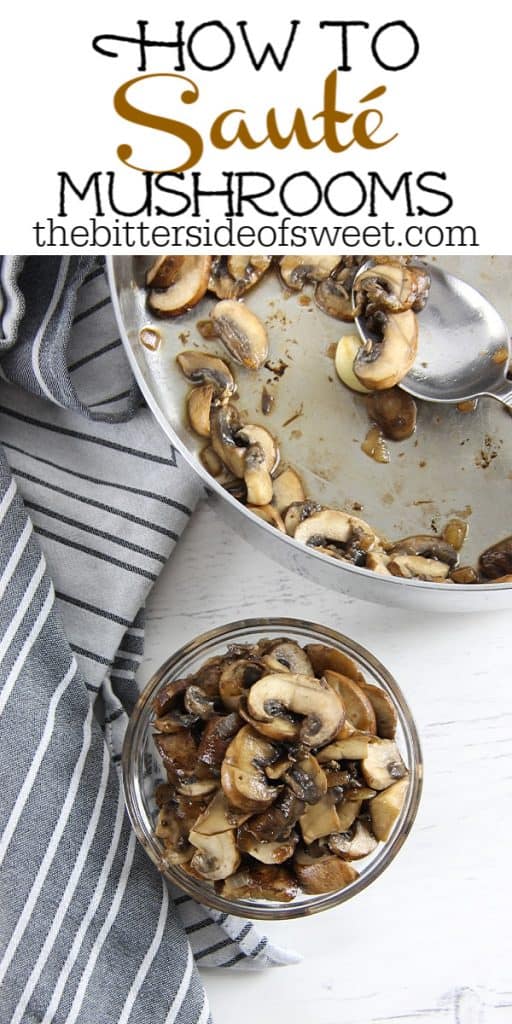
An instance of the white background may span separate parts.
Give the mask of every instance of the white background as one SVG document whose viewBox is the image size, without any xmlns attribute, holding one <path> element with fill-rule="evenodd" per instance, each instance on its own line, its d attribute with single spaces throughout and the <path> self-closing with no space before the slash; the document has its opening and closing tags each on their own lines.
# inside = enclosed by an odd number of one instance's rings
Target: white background
<svg viewBox="0 0 512 1024">
<path fill-rule="evenodd" d="M 137 75 L 138 54 L 136 46 L 119 46 L 120 58 L 110 59 L 93 52 L 91 41 L 97 33 L 134 34 L 137 19 L 148 19 L 148 37 L 173 39 L 176 19 L 185 20 L 185 37 L 201 22 L 220 17 L 233 33 L 237 45 L 234 58 L 225 69 L 209 73 L 196 69 L 187 57 L 185 73 L 199 86 L 200 100 L 184 109 L 174 81 L 157 80 L 151 90 L 144 85 L 144 103 L 155 113 L 188 120 L 207 137 L 213 117 L 230 106 L 244 108 L 253 133 L 263 132 L 266 109 L 274 105 L 284 129 L 299 105 L 309 118 L 322 109 L 324 77 L 339 63 L 338 30 L 319 30 L 320 20 L 367 20 L 372 31 L 355 30 L 351 38 L 352 73 L 340 76 L 339 103 L 349 110 L 360 109 L 359 98 L 380 84 L 387 85 L 387 94 L 380 102 L 385 116 L 384 131 L 400 134 L 392 144 L 372 153 L 352 147 L 345 154 L 331 154 L 324 145 L 307 153 L 293 145 L 281 152 L 267 146 L 248 153 L 238 145 L 222 153 L 207 145 L 200 165 L 205 187 L 219 188 L 222 170 L 264 170 L 279 181 L 297 170 L 308 170 L 323 180 L 349 169 L 363 177 L 374 169 L 391 185 L 403 171 L 444 171 L 455 203 L 444 220 L 449 225 L 476 225 L 481 254 L 510 252 L 509 159 L 510 32 L 512 25 L 510 7 L 491 0 L 484 4 L 432 1 L 428 4 L 384 3 L 379 0 L 343 3 L 321 0 L 316 4 L 285 0 L 272 5 L 246 5 L 226 0 L 214 10 L 202 0 L 192 4 L 125 0 L 120 4 L 91 0 L 86 5 L 52 1 L 42 4 L 10 4 L 3 13 L 1 241 L 3 251 L 36 251 L 32 224 L 58 214 L 58 171 L 66 170 L 81 185 L 93 170 L 116 171 L 119 201 L 128 209 L 136 208 L 140 185 L 137 174 L 122 166 L 115 152 L 121 143 L 133 146 L 135 162 L 152 169 L 172 168 L 183 155 L 184 147 L 164 134 L 123 121 L 112 108 L 113 93 L 124 82 Z M 368 39 L 383 22 L 402 18 L 415 29 L 421 44 L 420 56 L 410 68 L 394 73 L 381 70 L 372 58 Z M 273 71 L 268 63 L 257 73 L 251 66 L 235 23 L 243 17 L 248 21 L 248 32 L 256 52 L 269 39 L 281 51 L 292 17 L 302 20 L 284 73 Z M 147 72 L 173 72 L 175 51 L 158 50 L 151 57 Z M 197 54 L 213 60 L 214 30 L 197 41 Z M 386 204 L 376 222 L 389 218 L 399 223 L 401 204 Z M 94 210 L 77 202 L 71 222 L 87 223 Z M 223 219 L 222 203 L 215 199 L 206 211 L 213 221 Z M 333 224 L 333 216 L 324 208 L 311 217 L 313 223 Z M 364 212 L 349 221 L 364 224 Z"/>
</svg>

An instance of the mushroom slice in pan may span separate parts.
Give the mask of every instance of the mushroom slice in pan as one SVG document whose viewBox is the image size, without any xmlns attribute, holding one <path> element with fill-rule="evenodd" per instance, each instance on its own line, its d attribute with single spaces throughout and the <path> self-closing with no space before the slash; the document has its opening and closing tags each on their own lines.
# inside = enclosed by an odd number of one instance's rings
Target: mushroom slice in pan
<svg viewBox="0 0 512 1024">
<path fill-rule="evenodd" d="M 379 791 L 391 786 L 395 782 L 407 776 L 408 772 L 395 742 L 392 740 L 376 738 L 369 746 L 367 756 L 362 760 L 361 769 L 365 780 L 370 787 Z"/>
<path fill-rule="evenodd" d="M 228 899 L 263 899 L 278 902 L 290 902 L 297 894 L 298 888 L 297 883 L 290 872 L 282 865 L 261 865 L 245 867 L 224 881 L 220 890 L 220 895 Z"/>
<path fill-rule="evenodd" d="M 146 286 L 149 288 L 166 289 L 175 283 L 181 273 L 186 257 L 174 255 L 166 255 L 157 257 L 146 273 Z"/>
<path fill-rule="evenodd" d="M 247 507 L 257 516 L 281 532 L 285 533 L 286 531 L 283 519 L 278 510 L 273 504 L 268 504 L 263 506 L 256 506 L 248 505 Z"/>
<path fill-rule="evenodd" d="M 272 434 L 265 428 L 261 426 L 252 424 L 246 424 L 237 431 L 236 438 L 237 442 L 248 448 L 256 445 L 260 446 L 264 454 L 264 462 L 269 473 L 273 473 L 279 462 L 279 448 Z"/>
<path fill-rule="evenodd" d="M 262 366 L 268 356 L 268 338 L 266 330 L 260 319 L 243 303 L 232 300 L 222 300 L 214 308 L 211 314 L 211 319 L 214 324 L 217 334 L 233 358 L 239 363 L 249 369 L 255 370 Z"/>
<path fill-rule="evenodd" d="M 305 493 L 301 478 L 298 474 L 292 467 L 288 467 L 281 472 L 274 480 L 274 485 L 273 502 L 279 513 L 283 514 L 293 503 L 297 502 L 302 503 L 305 499 Z"/>
<path fill-rule="evenodd" d="M 457 565 L 459 556 L 457 551 L 451 544 L 439 537 L 428 535 L 414 535 L 395 542 L 388 552 L 392 558 L 403 555 L 421 556 L 427 559 L 434 559 L 444 563 L 452 568 Z"/>
<path fill-rule="evenodd" d="M 211 443 L 215 452 L 232 473 L 241 480 L 244 476 L 246 447 L 237 443 L 236 435 L 241 426 L 238 411 L 234 405 L 229 404 L 212 408 L 211 415 Z"/>
<path fill-rule="evenodd" d="M 371 701 L 358 684 L 349 678 L 330 669 L 326 669 L 323 677 L 330 686 L 337 692 L 343 703 L 347 717 L 355 728 L 359 731 L 375 734 L 377 725 L 376 718 Z"/>
<path fill-rule="evenodd" d="M 337 694 L 326 684 L 311 677 L 290 673 L 275 673 L 264 677 L 252 686 L 248 696 L 248 711 L 255 720 L 265 722 L 279 721 L 284 712 L 292 712 L 305 717 L 300 729 L 300 739 L 305 745 L 319 747 L 328 742 L 339 730 L 345 717 L 343 705 Z"/>
<path fill-rule="evenodd" d="M 306 280 L 322 281 L 330 275 L 338 265 L 340 257 L 336 256 L 302 255 L 304 256 L 284 256 L 279 261 L 279 268 L 281 277 L 285 285 L 292 290 L 301 290 Z"/>
<path fill-rule="evenodd" d="M 398 263 L 379 263 L 364 271 L 358 276 L 354 296 L 355 305 L 358 310 L 380 309 L 391 313 L 399 313 L 409 310 L 419 312 L 426 304 L 430 289 L 430 277 L 426 268 Z"/>
<path fill-rule="evenodd" d="M 195 433 L 202 437 L 210 437 L 210 417 L 212 401 L 214 400 L 216 389 L 212 383 L 208 383 L 197 387 L 192 388 L 187 397 L 187 411 L 190 424 Z"/>
<path fill-rule="evenodd" d="M 373 831 L 378 841 L 386 841 L 389 837 L 405 801 L 408 789 L 408 779 L 404 777 L 377 795 L 369 804 Z"/>
<path fill-rule="evenodd" d="M 191 867 L 203 877 L 212 881 L 225 879 L 236 871 L 241 860 L 236 844 L 234 831 L 225 831 L 218 834 L 210 835 L 200 834 L 192 830 L 189 835 L 189 842 L 197 849 L 191 861 Z"/>
<path fill-rule="evenodd" d="M 226 364 L 219 358 L 210 354 L 193 350 L 185 350 L 175 358 L 181 370 L 186 378 L 196 384 L 213 384 L 218 401 L 226 400 L 236 392 L 236 386 L 232 375 Z"/>
<path fill-rule="evenodd" d="M 194 832 L 203 835 L 213 835 L 232 830 L 243 824 L 248 816 L 248 812 L 244 812 L 230 806 L 222 790 L 219 790 L 202 813 L 197 818 L 193 826 Z"/>
<path fill-rule="evenodd" d="M 328 840 L 328 847 L 331 852 L 336 854 L 346 860 L 350 861 L 362 858 L 367 856 L 375 850 L 378 844 L 378 840 L 363 821 L 357 819 L 353 832 L 336 834 L 331 835 Z"/>
<path fill-rule="evenodd" d="M 366 559 L 366 568 L 378 574 L 388 576 L 392 575 L 388 567 L 390 559 L 390 557 L 382 550 L 368 552 Z"/>
<path fill-rule="evenodd" d="M 239 297 L 255 285 L 262 277 L 271 265 L 272 257 L 266 256 L 241 256 L 231 255 L 227 257 L 227 268 L 234 282 L 234 293 L 233 297 Z"/>
<path fill-rule="evenodd" d="M 155 290 L 153 287 L 149 294 L 148 305 L 153 312 L 162 317 L 173 317 L 182 314 L 197 304 L 206 292 L 210 273 L 211 257 L 200 256 L 202 257 L 187 257 L 179 268 L 179 272 L 172 284 L 164 290 Z"/>
<path fill-rule="evenodd" d="M 239 716 L 234 712 L 225 716 L 220 716 L 210 719 L 205 726 L 197 750 L 197 758 L 199 763 L 204 765 L 213 773 L 220 773 L 222 762 L 233 737 L 239 730 L 241 723 Z"/>
<path fill-rule="evenodd" d="M 482 575 L 487 579 L 492 580 L 512 574 L 512 536 L 504 539 L 483 551 L 479 559 L 479 568 Z"/>
<path fill-rule="evenodd" d="M 296 851 L 294 858 L 294 867 L 295 873 L 302 890 L 308 894 L 320 894 L 342 889 L 358 878 L 358 872 L 348 863 L 333 853 L 326 853 L 318 857 L 309 856 L 307 852 L 300 848 Z"/>
<path fill-rule="evenodd" d="M 401 554 L 391 556 L 388 566 L 388 570 L 392 575 L 407 579 L 418 579 L 433 582 L 438 582 L 446 580 L 449 574 L 450 566 L 435 559 L 427 558 L 422 556 Z"/>
<path fill-rule="evenodd" d="M 413 398 L 398 387 L 374 392 L 367 398 L 366 402 L 369 415 L 381 428 L 386 438 L 396 441 L 401 441 L 410 437 L 414 432 L 416 427 L 417 407 Z"/>
<path fill-rule="evenodd" d="M 377 727 L 377 733 L 380 738 L 387 739 L 394 739 L 397 728 L 397 713 L 394 704 L 386 692 L 381 688 L 360 680 L 359 686 L 371 703 L 375 715 Z"/>
<path fill-rule="evenodd" d="M 313 513 L 301 522 L 295 530 L 294 538 L 311 547 L 324 549 L 329 553 L 329 547 L 342 558 L 356 565 L 365 565 L 367 551 L 380 547 L 377 536 L 367 523 L 360 519 L 340 510 L 327 508 L 319 512 Z"/>
<path fill-rule="evenodd" d="M 295 795 L 306 804 L 314 804 L 327 793 L 327 780 L 326 775 L 315 757 L 308 755 L 292 765 L 284 776 L 284 780 Z"/>
<path fill-rule="evenodd" d="M 247 491 L 247 503 L 254 506 L 266 506 L 270 504 L 273 494 L 273 484 L 271 476 L 267 468 L 265 454 L 260 444 L 250 445 L 246 451 L 244 469 L 244 480 Z"/>
<path fill-rule="evenodd" d="M 328 316 L 347 322 L 354 322 L 354 309 L 352 301 L 352 287 L 355 276 L 360 265 L 367 258 L 363 256 L 350 256 L 342 258 L 339 264 L 325 280 L 318 283 L 315 292 L 315 302 Z"/>
<path fill-rule="evenodd" d="M 322 506 L 314 501 L 307 500 L 303 501 L 293 502 L 287 509 L 284 520 L 286 532 L 291 536 L 293 536 L 298 525 L 311 515 L 318 512 L 322 511 Z"/>
<path fill-rule="evenodd" d="M 377 313 L 373 318 L 374 323 L 378 326 L 380 338 L 367 348 L 362 346 L 354 362 L 354 373 L 362 384 L 370 390 L 381 390 L 391 388 L 400 382 L 413 366 L 417 354 L 418 338 L 418 327 L 416 315 L 410 310 L 402 313 L 394 314 Z"/>
<path fill-rule="evenodd" d="M 265 842 L 256 840 L 250 833 L 244 831 L 243 827 L 238 830 L 237 837 L 237 843 L 239 850 L 250 855 L 256 860 L 264 864 L 280 864 L 292 857 L 298 841 L 298 835 L 294 832 L 287 840 L 277 840 Z"/>
<path fill-rule="evenodd" d="M 348 677 L 359 683 L 364 682 L 364 678 L 353 659 L 338 649 L 329 647 L 323 644 L 309 644 L 305 646 L 305 650 L 314 669 L 315 675 L 320 676 L 324 674 L 325 669 L 329 669 Z"/>
<path fill-rule="evenodd" d="M 313 677 L 315 674 L 309 658 L 303 649 L 296 642 L 284 640 L 278 640 L 263 657 L 266 666 L 274 672 L 280 672 L 284 668 L 293 673 Z"/>
<path fill-rule="evenodd" d="M 225 666 L 220 678 L 219 689 L 224 705 L 232 711 L 237 711 L 241 697 L 245 690 L 264 675 L 266 670 L 263 662 L 258 660 L 238 659 Z"/>
<path fill-rule="evenodd" d="M 244 832 L 249 833 L 257 839 L 266 842 L 289 837 L 305 808 L 305 803 L 297 798 L 286 785 L 279 793 L 272 806 L 258 814 L 251 816 L 244 826 Z"/>
<path fill-rule="evenodd" d="M 227 257 L 218 255 L 213 257 L 211 263 L 208 285 L 208 290 L 214 292 L 219 299 L 231 299 L 236 298 L 236 283 L 228 269 L 227 261 Z"/>
<path fill-rule="evenodd" d="M 336 347 L 335 360 L 335 369 L 338 376 L 342 383 L 351 390 L 361 393 L 369 394 L 369 389 L 362 384 L 354 373 L 354 363 L 361 346 L 361 340 L 357 334 L 349 334 L 341 337 Z"/>
<path fill-rule="evenodd" d="M 208 445 L 200 451 L 200 458 L 203 465 L 210 474 L 216 478 L 220 477 L 225 471 L 222 461 L 212 447 Z M 210 432 L 210 425 L 209 427 L 209 434 Z"/>
<path fill-rule="evenodd" d="M 234 806 L 245 811 L 256 811 L 267 807 L 275 798 L 277 794 L 276 788 L 269 783 L 264 771 L 266 765 L 277 759 L 277 752 L 274 746 L 248 726 L 242 727 L 228 747 L 221 767 L 221 781 L 224 792 L 229 802 Z"/>
</svg>

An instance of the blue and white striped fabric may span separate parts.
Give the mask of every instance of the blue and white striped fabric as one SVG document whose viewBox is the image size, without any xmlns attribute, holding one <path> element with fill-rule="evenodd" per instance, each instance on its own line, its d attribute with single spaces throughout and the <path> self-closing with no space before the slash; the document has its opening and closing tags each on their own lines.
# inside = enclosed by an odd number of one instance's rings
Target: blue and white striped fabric
<svg viewBox="0 0 512 1024">
<path fill-rule="evenodd" d="M 102 267 L 96 258 L 4 258 L 0 265 L 0 629 L 0 1022 L 7 1024 L 205 1024 L 211 1017 L 196 965 L 252 969 L 293 962 L 296 957 L 273 947 L 248 923 L 206 909 L 167 887 L 135 841 L 125 814 L 119 775 L 120 748 L 128 713 L 137 695 L 135 674 L 143 652 L 143 605 L 148 592 L 184 528 L 200 493 L 196 482 L 142 405 L 116 331 Z M 102 716 L 93 713 L 101 702 Z"/>
</svg>

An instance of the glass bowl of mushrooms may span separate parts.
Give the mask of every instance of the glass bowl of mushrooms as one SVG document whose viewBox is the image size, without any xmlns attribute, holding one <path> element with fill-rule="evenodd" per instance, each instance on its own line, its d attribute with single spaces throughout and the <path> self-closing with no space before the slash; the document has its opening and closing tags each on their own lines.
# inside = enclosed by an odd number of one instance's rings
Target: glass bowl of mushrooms
<svg viewBox="0 0 512 1024">
<path fill-rule="evenodd" d="M 296 918 L 328 909 L 355 895 L 376 879 L 394 858 L 410 831 L 418 808 L 422 783 L 422 756 L 417 732 L 410 710 L 394 678 L 374 656 L 352 640 L 328 628 L 302 620 L 282 618 L 238 621 L 206 632 L 172 655 L 151 678 L 131 715 L 123 750 L 123 775 L 127 809 L 136 834 L 151 859 L 168 880 L 205 905 L 243 917 L 272 920 Z"/>
</svg>

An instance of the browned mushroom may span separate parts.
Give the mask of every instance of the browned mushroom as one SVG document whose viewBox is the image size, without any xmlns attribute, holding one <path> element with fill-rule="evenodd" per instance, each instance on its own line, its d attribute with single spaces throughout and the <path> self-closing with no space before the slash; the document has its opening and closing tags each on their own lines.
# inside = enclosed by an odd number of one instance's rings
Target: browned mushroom
<svg viewBox="0 0 512 1024">
<path fill-rule="evenodd" d="M 289 837 L 305 808 L 305 803 L 297 797 L 286 785 L 279 793 L 273 804 L 267 809 L 258 814 L 251 816 L 244 826 L 244 831 L 260 841 L 268 842 Z"/>
<path fill-rule="evenodd" d="M 162 290 L 155 288 L 154 281 L 149 294 L 148 302 L 152 312 L 162 317 L 173 317 L 182 314 L 197 304 L 203 296 L 207 290 L 211 264 L 211 257 L 203 256 L 185 258 L 179 266 L 175 268 L 177 272 L 172 283 Z M 163 270 L 159 272 L 162 280 Z"/>
<path fill-rule="evenodd" d="M 314 669 L 315 675 L 320 676 L 324 674 L 325 669 L 330 669 L 350 678 L 359 683 L 364 682 L 362 674 L 353 659 L 338 649 L 321 644 L 307 644 L 305 650 Z"/>
<path fill-rule="evenodd" d="M 504 539 L 488 548 L 480 555 L 479 562 L 479 568 L 482 575 L 487 579 L 495 579 L 512 574 L 512 536 Z"/>
<path fill-rule="evenodd" d="M 357 683 L 342 674 L 327 669 L 323 672 L 325 680 L 338 694 L 343 704 L 347 717 L 356 730 L 375 734 L 377 725 L 374 710 L 369 698 Z"/>
<path fill-rule="evenodd" d="M 283 724 L 287 721 L 287 712 L 291 712 L 305 717 L 300 729 L 300 739 L 304 745 L 319 747 L 328 742 L 338 731 L 344 721 L 344 707 L 338 695 L 325 683 L 312 677 L 289 673 L 273 673 L 257 681 L 251 688 L 248 698 L 248 711 L 257 722 Z"/>
<path fill-rule="evenodd" d="M 222 763 L 221 774 L 222 787 L 229 802 L 234 806 L 245 811 L 258 811 L 270 805 L 277 795 L 275 787 L 270 784 L 264 772 L 264 766 L 277 759 L 277 752 L 275 747 L 247 725 L 242 727 L 228 747 Z"/>
<path fill-rule="evenodd" d="M 367 407 L 370 418 L 378 424 L 387 438 L 396 441 L 401 441 L 407 439 L 414 433 L 416 426 L 417 408 L 414 399 L 400 388 L 395 387 L 379 391 L 373 392 L 366 400 Z"/>
<path fill-rule="evenodd" d="M 408 791 L 408 778 L 403 778 L 379 793 L 369 803 L 373 831 L 376 838 L 380 841 L 386 841 L 389 837 L 393 827 L 403 807 Z"/>
<path fill-rule="evenodd" d="M 294 869 L 302 889 L 306 894 L 320 894 L 342 889 L 358 878 L 358 873 L 351 865 L 334 854 L 328 852 L 318 857 L 313 857 L 301 848 L 296 851 L 294 858 Z"/>
<path fill-rule="evenodd" d="M 246 689 L 259 679 L 266 671 L 263 661 L 239 658 L 225 666 L 220 677 L 219 688 L 224 705 L 232 711 L 237 711 L 240 703 L 240 699 Z"/>
<path fill-rule="evenodd" d="M 221 766 L 227 749 L 241 724 L 241 720 L 235 712 L 226 716 L 219 716 L 207 722 L 203 731 L 197 750 L 197 760 L 213 772 L 220 773 Z"/>
<path fill-rule="evenodd" d="M 413 366 L 417 354 L 418 338 L 418 327 L 416 315 L 409 310 L 402 313 L 392 314 L 376 313 L 373 318 L 373 323 L 378 330 L 378 336 L 368 349 L 362 346 L 354 362 L 354 372 L 361 383 L 370 390 L 381 390 L 391 388 L 400 382 Z"/>
<path fill-rule="evenodd" d="M 175 283 L 181 273 L 186 257 L 175 255 L 159 256 L 151 265 L 146 274 L 146 286 L 149 288 L 166 289 Z"/>
<path fill-rule="evenodd" d="M 267 865 L 262 864 L 249 867 L 247 866 L 225 880 L 219 890 L 220 895 L 228 899 L 262 899 L 279 902 L 290 902 L 296 895 L 298 890 L 297 883 L 290 872 L 283 865 Z"/>
<path fill-rule="evenodd" d="M 260 319 L 246 306 L 242 302 L 226 299 L 218 303 L 214 308 L 211 314 L 211 319 L 218 336 L 225 346 L 232 357 L 237 362 L 249 369 L 255 370 L 262 366 L 268 357 L 268 338 L 266 330 Z"/>
<path fill-rule="evenodd" d="M 358 276 L 354 291 L 354 303 L 358 311 L 363 311 L 371 315 L 374 308 L 395 314 L 410 310 L 418 312 L 425 307 L 430 289 L 430 277 L 426 268 L 397 261 L 379 262 L 364 271 Z"/>
<path fill-rule="evenodd" d="M 191 861 L 191 867 L 201 876 L 212 881 L 224 879 L 233 874 L 239 866 L 241 859 L 236 843 L 234 830 L 224 831 L 217 834 L 205 835 L 192 830 L 189 834 L 189 842 L 197 849 Z"/>
<path fill-rule="evenodd" d="M 235 393 L 236 387 L 233 377 L 228 367 L 221 359 L 210 354 L 194 350 L 187 350 L 178 354 L 176 360 L 186 378 L 196 384 L 212 384 L 215 389 L 215 396 L 220 400 L 224 401 Z"/>
<path fill-rule="evenodd" d="M 377 738 L 369 745 L 367 756 L 361 761 L 361 769 L 368 786 L 379 791 L 391 786 L 396 781 L 405 777 L 408 773 L 397 746 L 393 740 L 381 739 Z"/>
<path fill-rule="evenodd" d="M 328 840 L 328 848 L 334 853 L 346 860 L 350 861 L 366 857 L 376 849 L 378 841 L 366 823 L 358 819 L 351 832 L 331 835 Z"/>
<path fill-rule="evenodd" d="M 306 281 L 324 281 L 338 265 L 340 257 L 336 256 L 302 255 L 300 256 L 286 256 L 279 259 L 279 268 L 282 280 L 287 287 L 293 290 L 300 290 Z"/>
</svg>

